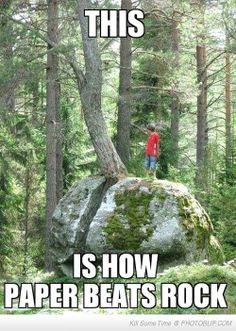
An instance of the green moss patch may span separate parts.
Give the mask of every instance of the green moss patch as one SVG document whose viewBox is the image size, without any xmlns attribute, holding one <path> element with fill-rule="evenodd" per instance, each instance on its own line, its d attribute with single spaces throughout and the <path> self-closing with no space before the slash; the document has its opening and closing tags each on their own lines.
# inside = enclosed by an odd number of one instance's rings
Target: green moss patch
<svg viewBox="0 0 236 331">
<path fill-rule="evenodd" d="M 224 261 L 224 255 L 220 245 L 219 244 L 215 237 L 211 235 L 210 237 L 209 244 L 209 250 L 208 248 L 209 256 L 209 262 L 213 264 L 217 264 L 218 263 L 222 264 Z"/>
<path fill-rule="evenodd" d="M 194 208 L 194 201 L 190 198 L 186 196 L 179 196 L 177 199 L 178 202 L 179 214 L 182 218 L 183 219 L 182 224 L 185 227 L 186 231 L 186 235 L 189 240 L 192 240 L 195 236 L 197 242 L 198 248 L 204 248 L 205 246 L 206 240 L 208 240 L 210 235 L 211 230 L 211 224 L 209 218 L 207 214 L 204 214 L 200 217 L 196 212 Z"/>
<path fill-rule="evenodd" d="M 149 212 L 149 206 L 152 199 L 152 195 L 148 193 L 141 192 L 136 189 L 131 190 L 126 190 L 121 193 L 116 193 L 115 197 L 116 207 L 112 216 L 108 220 L 106 227 L 104 229 L 104 234 L 105 232 L 107 242 L 117 249 L 121 250 L 132 251 L 138 249 L 143 241 L 148 239 L 153 233 L 153 229 L 151 224 Z"/>
</svg>

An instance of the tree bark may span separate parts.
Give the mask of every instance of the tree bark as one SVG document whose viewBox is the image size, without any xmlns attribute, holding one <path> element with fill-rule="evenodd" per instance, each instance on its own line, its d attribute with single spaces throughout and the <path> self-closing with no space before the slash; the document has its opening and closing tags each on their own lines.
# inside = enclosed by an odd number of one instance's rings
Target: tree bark
<svg viewBox="0 0 236 331">
<path fill-rule="evenodd" d="M 60 85 L 59 78 L 57 79 L 56 94 L 56 110 L 57 108 L 56 115 L 57 130 L 56 161 L 56 179 L 57 203 L 63 197 L 64 181 L 63 160 L 63 139 L 64 139 L 62 131 L 62 125 L 60 113 L 61 113 L 60 100 Z M 58 65 L 58 76 L 59 74 L 59 63 Z"/>
<path fill-rule="evenodd" d="M 107 177 L 117 177 L 126 173 L 126 169 L 119 156 L 108 134 L 107 128 L 101 109 L 101 98 L 102 78 L 101 59 L 96 38 L 88 38 L 88 22 L 84 15 L 84 10 L 91 8 L 90 1 L 84 0 L 79 0 L 78 3 L 77 12 L 79 19 L 81 30 L 83 47 L 85 62 L 85 73 L 83 76 L 75 62 L 71 63 L 76 76 L 80 93 L 82 107 L 86 124 L 95 150 L 102 173 Z"/>
<path fill-rule="evenodd" d="M 52 271 L 52 262 L 50 250 L 50 243 L 52 224 L 52 216 L 57 204 L 57 130 L 58 84 L 58 56 L 53 52 L 48 52 L 47 59 L 47 98 L 46 141 L 46 217 L 46 229 L 45 266 L 47 271 Z M 58 36 L 58 5 L 57 0 L 47 0 L 48 8 L 48 20 L 47 24 L 48 34 L 48 39 L 53 41 L 56 45 Z M 51 50 L 51 45 L 48 45 L 48 49 Z"/>
<path fill-rule="evenodd" d="M 32 123 L 35 128 L 38 128 L 39 126 L 38 116 L 39 108 L 39 103 L 40 99 L 39 92 L 39 79 L 38 77 L 37 81 L 32 82 L 32 96 L 33 100 L 32 107 Z"/>
<path fill-rule="evenodd" d="M 132 55 L 131 57 L 132 45 L 131 39 L 129 36 L 126 38 L 121 38 L 120 45 L 120 65 L 119 88 L 118 116 L 117 129 L 117 151 L 123 162 L 127 166 L 129 161 L 130 155 L 130 132 L 131 102 L 131 71 Z M 132 6 L 131 0 L 122 0 L 121 5 L 121 9 L 126 10 L 131 10 Z"/>
<path fill-rule="evenodd" d="M 28 260 L 28 248 L 29 222 L 29 212 L 30 192 L 30 172 L 28 160 L 28 157 L 27 157 L 25 173 L 25 189 L 24 208 L 24 214 L 25 212 L 24 219 L 24 258 L 23 271 L 23 275 L 27 276 Z"/>
<path fill-rule="evenodd" d="M 197 65 L 198 83 L 200 87 L 199 94 L 197 98 L 197 166 L 200 168 L 203 164 L 205 160 L 206 155 L 206 151 L 208 140 L 208 136 L 207 113 L 207 82 L 206 59 L 206 50 L 204 45 L 197 45 L 196 49 L 197 57 Z"/>
<path fill-rule="evenodd" d="M 204 29 L 205 21 L 204 23 L 205 9 L 204 0 L 200 0 L 199 3 L 200 21 L 199 19 L 200 26 L 202 30 L 198 36 L 198 43 L 196 47 L 197 69 L 197 77 L 199 90 L 197 100 L 197 136 L 196 159 L 197 166 L 196 177 L 196 183 L 200 186 L 207 186 L 207 176 L 205 172 L 206 168 L 207 155 L 208 137 L 208 130 L 207 97 L 207 76 L 206 55 L 205 36 Z"/>
<path fill-rule="evenodd" d="M 230 182 L 232 167 L 232 141 L 231 124 L 232 126 L 231 119 L 231 56 L 229 51 L 227 51 L 225 57 L 226 64 L 225 69 L 225 111 L 225 130 L 226 134 L 225 147 L 226 145 L 225 159 L 226 165 L 225 163 L 226 171 L 226 179 L 229 183 Z M 229 39 L 227 35 L 226 40 L 226 46 L 228 49 L 229 45 Z"/>
<path fill-rule="evenodd" d="M 13 135 L 16 133 L 16 129 L 9 120 L 14 116 L 15 108 L 15 92 L 13 88 L 6 89 L 6 85 L 11 85 L 12 78 L 13 58 L 13 43 L 11 39 L 11 34 L 13 29 L 11 21 L 3 15 L 0 15 L 0 39 L 5 42 L 0 43 L 0 52 L 1 64 L 4 69 L 5 79 L 0 82 L 0 120 L 5 128 Z M 9 203 L 9 195 L 11 191 L 11 184 L 8 160 L 10 152 L 3 147 L 0 157 L 0 194 L 1 198 L 0 207 L 0 276 L 6 271 L 4 269 L 5 259 L 7 255 L 5 241 L 8 221 L 6 214 L 6 209 Z M 11 6 L 12 0 L 7 1 L 5 0 L 0 2 L 0 9 L 1 13 L 7 13 Z"/>
<path fill-rule="evenodd" d="M 177 95 L 173 93 L 172 94 L 171 115 L 171 125 L 172 147 L 172 154 L 173 164 L 177 169 L 178 165 L 179 135 L 179 123 L 180 107 L 180 103 Z M 174 58 L 174 62 L 173 60 L 174 66 L 174 70 L 178 69 L 179 65 L 179 36 L 178 23 L 175 18 L 175 14 L 172 20 L 172 50 Z M 178 85 L 178 82 L 176 81 L 174 87 L 176 91 L 176 85 Z"/>
</svg>

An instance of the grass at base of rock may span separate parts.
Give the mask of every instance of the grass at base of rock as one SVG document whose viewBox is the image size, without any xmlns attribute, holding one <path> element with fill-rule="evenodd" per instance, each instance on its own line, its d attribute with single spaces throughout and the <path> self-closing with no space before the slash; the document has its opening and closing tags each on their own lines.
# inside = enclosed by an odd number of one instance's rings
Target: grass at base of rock
<svg viewBox="0 0 236 331">
<path fill-rule="evenodd" d="M 127 314 L 236 314 L 236 270 L 233 268 L 228 266 L 208 265 L 198 263 L 190 266 L 183 265 L 169 269 L 155 279 L 138 279 L 134 278 L 127 280 L 119 278 L 115 280 L 113 279 L 108 279 L 102 280 L 100 276 L 91 280 L 76 280 L 72 278 L 66 277 L 59 278 L 54 275 L 42 274 L 42 278 L 35 280 L 35 282 L 56 283 L 77 283 L 78 285 L 80 296 L 82 296 L 83 283 L 138 283 L 151 282 L 156 284 L 157 306 L 152 309 L 145 309 L 141 307 L 134 309 L 120 309 L 122 310 L 107 309 L 104 313 L 104 309 L 99 309 L 97 313 L 102 314 L 107 312 Z M 227 283 L 228 285 L 226 292 L 226 300 L 228 304 L 228 309 L 198 309 L 194 307 L 187 309 L 176 308 L 174 309 L 162 309 L 160 306 L 160 287 L 161 283 L 172 283 L 177 285 L 184 282 L 194 284 L 202 282 L 205 283 Z M 0 289 L 0 314 L 35 314 L 39 313 L 60 314 L 67 310 L 60 309 L 56 310 L 51 310 L 46 307 L 43 309 L 23 309 L 3 310 L 3 287 L 1 284 Z M 79 308 L 76 312 L 82 312 Z"/>
<path fill-rule="evenodd" d="M 157 297 L 158 305 L 153 309 L 145 309 L 141 308 L 129 310 L 129 313 L 138 314 L 236 314 L 236 270 L 230 267 L 214 265 L 210 266 L 199 263 L 188 266 L 181 266 L 169 269 L 169 270 L 155 280 L 157 291 Z M 173 309 L 162 309 L 160 306 L 160 283 L 170 283 L 179 284 L 185 282 L 187 282 L 193 285 L 200 282 L 207 283 L 227 283 L 228 285 L 226 291 L 226 300 L 228 304 L 228 309 L 214 309 L 210 308 L 204 309 L 198 309 L 195 307 L 191 307 L 188 309 L 175 308 Z M 151 282 L 155 282 L 152 279 Z"/>
</svg>

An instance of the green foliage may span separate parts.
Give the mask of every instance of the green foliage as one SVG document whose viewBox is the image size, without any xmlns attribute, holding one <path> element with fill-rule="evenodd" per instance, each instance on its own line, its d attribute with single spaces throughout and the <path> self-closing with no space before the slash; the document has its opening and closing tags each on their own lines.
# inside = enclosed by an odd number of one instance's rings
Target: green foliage
<svg viewBox="0 0 236 331">
<path fill-rule="evenodd" d="M 171 268 L 162 275 L 157 278 L 155 282 L 157 290 L 157 307 L 151 310 L 140 308 L 128 312 L 130 313 L 145 314 L 236 314 L 235 294 L 236 296 L 236 271 L 232 268 L 228 267 L 214 266 L 207 266 L 199 263 L 188 266 L 182 266 Z M 226 300 L 228 304 L 228 308 L 224 309 L 212 309 L 214 308 L 199 309 L 192 307 L 185 309 L 178 308 L 162 309 L 160 306 L 160 283 L 169 283 L 178 284 L 185 282 L 193 284 L 202 283 L 227 283 L 228 285 L 226 292 Z"/>
<path fill-rule="evenodd" d="M 215 227 L 220 239 L 221 239 L 222 244 L 227 260 L 233 259 L 236 255 L 236 208 L 235 204 L 236 198 L 236 187 L 224 185 L 218 189 L 211 199 L 209 208 L 211 216 L 215 224 Z"/>
</svg>

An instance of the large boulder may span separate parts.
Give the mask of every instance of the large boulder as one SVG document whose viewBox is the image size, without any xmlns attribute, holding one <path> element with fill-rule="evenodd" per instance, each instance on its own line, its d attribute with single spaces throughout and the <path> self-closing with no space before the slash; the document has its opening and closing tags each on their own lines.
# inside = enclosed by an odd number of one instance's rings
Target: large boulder
<svg viewBox="0 0 236 331">
<path fill-rule="evenodd" d="M 73 253 L 95 252 L 98 258 L 104 253 L 120 253 L 125 252 L 156 253 L 160 254 L 159 268 L 163 268 L 184 263 L 188 264 L 206 259 L 211 263 L 223 263 L 223 256 L 221 248 L 213 233 L 213 227 L 208 215 L 197 201 L 182 184 L 159 180 L 151 181 L 135 178 L 125 178 L 113 185 L 108 185 L 103 177 L 84 179 L 75 184 L 60 202 L 55 211 L 53 219 L 53 227 L 52 250 L 55 262 L 67 274 L 71 273 Z"/>
</svg>

